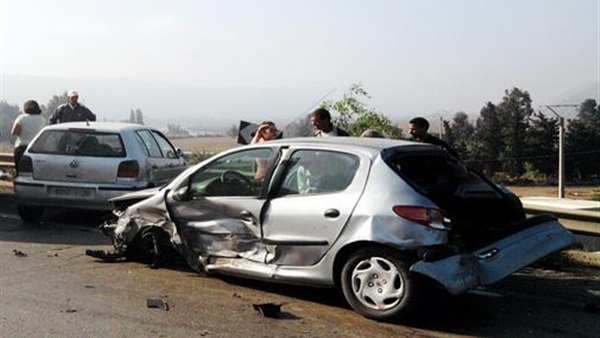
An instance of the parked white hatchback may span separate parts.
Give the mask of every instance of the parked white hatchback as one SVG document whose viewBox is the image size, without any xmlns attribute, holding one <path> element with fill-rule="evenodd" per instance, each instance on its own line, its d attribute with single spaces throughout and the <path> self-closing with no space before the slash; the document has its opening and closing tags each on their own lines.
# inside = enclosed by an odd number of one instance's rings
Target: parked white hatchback
<svg viewBox="0 0 600 338">
<path fill-rule="evenodd" d="M 186 168 L 185 160 L 164 135 L 159 131 L 148 126 L 125 123 L 99 122 L 74 122 L 48 126 L 43 129 L 30 144 L 18 166 L 19 173 L 14 182 L 14 186 L 19 215 L 24 221 L 38 221 L 46 207 L 62 207 L 97 210 L 110 210 L 109 200 L 124 193 L 166 184 Z"/>
</svg>

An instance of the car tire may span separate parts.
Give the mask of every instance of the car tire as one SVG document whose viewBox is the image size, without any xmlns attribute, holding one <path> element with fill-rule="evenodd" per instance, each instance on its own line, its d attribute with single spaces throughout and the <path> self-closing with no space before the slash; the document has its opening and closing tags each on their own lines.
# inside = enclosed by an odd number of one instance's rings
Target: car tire
<svg viewBox="0 0 600 338">
<path fill-rule="evenodd" d="M 400 254 L 386 248 L 364 248 L 350 255 L 343 267 L 341 274 L 341 282 L 342 290 L 347 301 L 353 309 L 367 318 L 382 321 L 408 318 L 416 309 L 419 296 L 417 276 L 409 272 L 409 263 Z"/>
<path fill-rule="evenodd" d="M 44 211 L 44 208 L 39 206 L 33 206 L 17 205 L 18 213 L 21 219 L 26 222 L 39 222 Z"/>
</svg>

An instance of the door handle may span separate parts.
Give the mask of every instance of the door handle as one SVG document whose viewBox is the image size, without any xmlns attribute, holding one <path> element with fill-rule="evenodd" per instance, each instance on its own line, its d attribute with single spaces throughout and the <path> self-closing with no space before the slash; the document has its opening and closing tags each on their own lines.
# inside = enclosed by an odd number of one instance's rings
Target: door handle
<svg viewBox="0 0 600 338">
<path fill-rule="evenodd" d="M 241 219 L 248 221 L 253 221 L 253 217 L 252 215 L 249 211 L 245 210 L 243 211 L 241 211 L 239 215 Z"/>
<path fill-rule="evenodd" d="M 339 210 L 332 208 L 333 209 L 328 209 L 324 212 L 324 216 L 328 218 L 336 218 L 340 216 L 340 214 Z"/>
</svg>

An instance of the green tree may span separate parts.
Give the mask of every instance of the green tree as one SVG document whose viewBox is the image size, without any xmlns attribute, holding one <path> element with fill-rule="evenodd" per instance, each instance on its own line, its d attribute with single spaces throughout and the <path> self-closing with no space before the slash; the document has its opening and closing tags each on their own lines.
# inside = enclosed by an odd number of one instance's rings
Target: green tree
<svg viewBox="0 0 600 338">
<path fill-rule="evenodd" d="M 469 116 L 463 112 L 456 112 L 451 125 L 448 121 L 444 121 L 444 140 L 454 149 L 455 149 L 461 158 L 470 158 L 471 156 L 473 144 L 473 137 L 475 133 L 475 127 L 469 120 Z"/>
<path fill-rule="evenodd" d="M 52 96 L 52 97 L 45 106 L 45 111 L 43 108 L 43 113 L 47 119 L 49 119 L 51 115 L 52 115 L 59 105 L 60 105 L 67 102 L 67 92 L 65 91 L 60 95 L 56 95 Z"/>
<path fill-rule="evenodd" d="M 566 146 L 565 153 L 566 153 L 565 166 L 566 175 L 573 179 L 581 180 L 598 179 L 600 176 L 600 107 L 594 99 L 587 99 L 580 105 L 577 117 L 569 121 L 568 128 L 565 139 Z"/>
<path fill-rule="evenodd" d="M 137 124 L 144 125 L 144 120 L 142 111 L 138 107 L 135 112 L 135 123 Z"/>
<path fill-rule="evenodd" d="M 237 137 L 239 132 L 238 129 L 239 129 L 237 125 L 234 124 L 227 130 L 226 135 L 233 138 Z"/>
<path fill-rule="evenodd" d="M 525 155 L 532 168 L 536 171 L 543 174 L 547 178 L 552 175 L 556 175 L 558 166 L 558 149 L 557 145 L 558 137 L 558 119 L 554 118 L 550 118 L 539 112 L 533 114 L 527 134 L 525 139 L 526 143 Z"/>
<path fill-rule="evenodd" d="M 511 90 L 506 90 L 502 102 L 498 104 L 497 108 L 501 121 L 501 129 L 499 130 L 504 140 L 504 146 L 500 155 L 502 162 L 503 170 L 512 177 L 518 177 L 525 172 L 523 157 L 525 155 L 526 143 L 526 135 L 529 125 L 529 119 L 533 113 L 530 96 L 528 92 L 515 87 Z"/>
<path fill-rule="evenodd" d="M 502 136 L 499 131 L 501 130 L 502 122 L 496 106 L 489 101 L 481 110 L 476 123 L 474 138 L 474 143 L 472 148 L 473 160 L 471 165 L 476 168 L 483 171 L 487 176 L 492 177 L 495 173 L 499 171 L 501 167 L 499 159 L 501 153 L 504 146 L 504 141 Z"/>
<path fill-rule="evenodd" d="M 374 129 L 383 132 L 391 138 L 402 138 L 402 130 L 387 117 L 383 114 L 367 106 L 362 100 L 371 98 L 360 82 L 352 85 L 344 94 L 342 100 L 334 101 L 329 100 L 322 103 L 321 106 L 333 113 L 337 113 L 337 116 L 333 116 L 334 123 L 342 128 L 347 130 L 352 136 L 358 136 L 367 129 Z"/>
<path fill-rule="evenodd" d="M 16 118 L 20 113 L 19 106 L 10 104 L 4 100 L 0 100 L 0 142 L 9 142 L 11 139 L 11 131 L 13 123 Z"/>
</svg>

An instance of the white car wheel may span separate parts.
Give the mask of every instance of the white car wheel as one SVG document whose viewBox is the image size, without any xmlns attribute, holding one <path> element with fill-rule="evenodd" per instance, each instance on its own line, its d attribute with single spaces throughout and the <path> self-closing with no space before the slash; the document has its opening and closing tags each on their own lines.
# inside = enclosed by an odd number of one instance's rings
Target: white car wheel
<svg viewBox="0 0 600 338">
<path fill-rule="evenodd" d="M 415 306 L 417 287 L 416 279 L 408 271 L 409 265 L 391 250 L 380 248 L 366 248 L 358 251 L 349 257 L 342 271 L 342 288 L 346 299 L 352 308 L 366 317 L 378 320 L 385 320 L 404 317 L 410 314 Z"/>
</svg>

